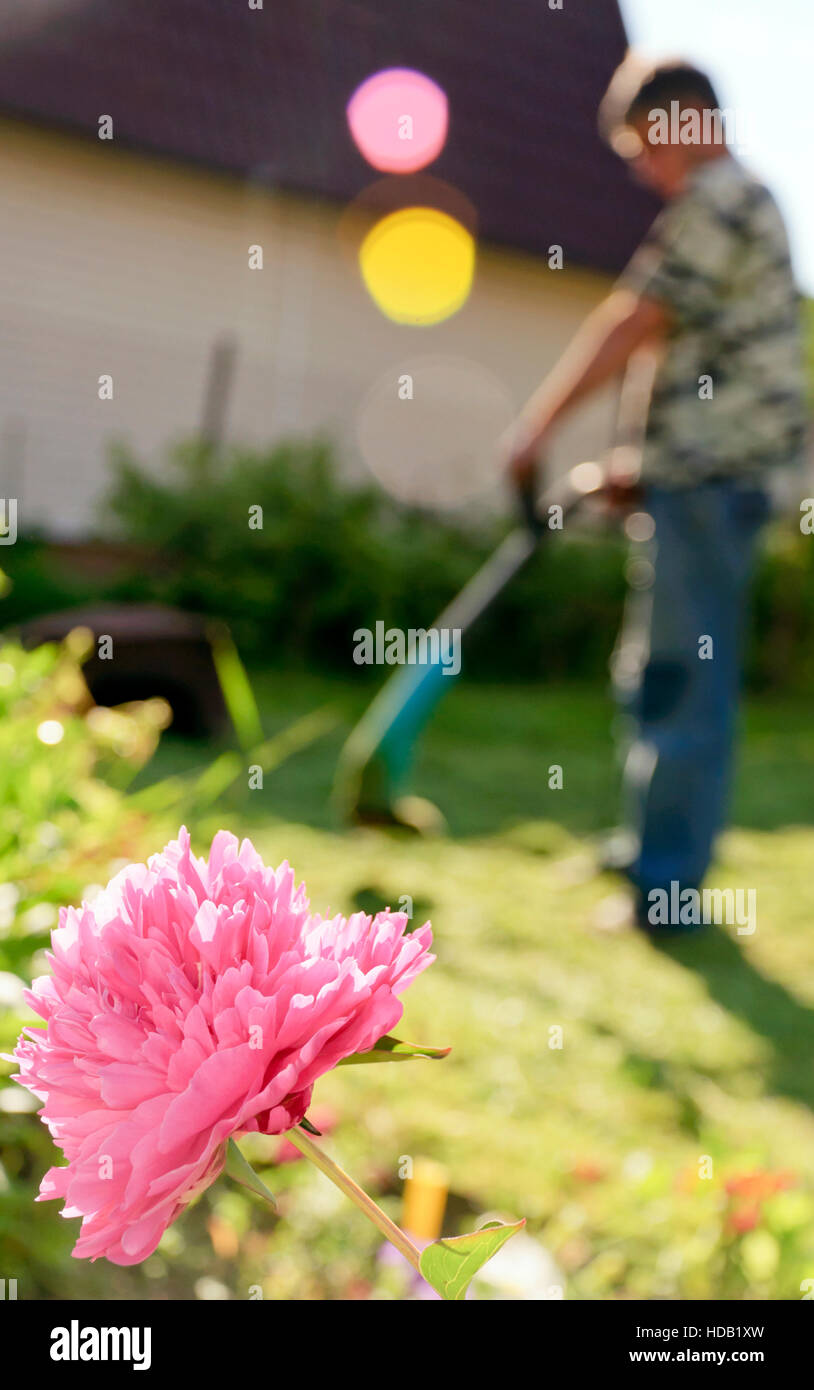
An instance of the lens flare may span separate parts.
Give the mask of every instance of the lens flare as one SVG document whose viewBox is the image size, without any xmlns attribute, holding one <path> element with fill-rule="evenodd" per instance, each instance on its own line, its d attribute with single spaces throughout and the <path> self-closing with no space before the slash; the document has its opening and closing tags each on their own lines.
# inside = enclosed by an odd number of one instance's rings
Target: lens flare
<svg viewBox="0 0 814 1390">
<path fill-rule="evenodd" d="M 585 462 L 575 466 L 571 471 L 570 479 L 574 488 L 579 492 L 586 494 L 596 491 L 602 485 L 603 477 L 601 466 L 595 462 Z"/>
<path fill-rule="evenodd" d="M 636 542 L 645 542 L 651 540 L 655 532 L 655 523 L 652 516 L 648 513 L 640 511 L 629 515 L 624 524 L 625 533 L 630 540 Z"/>
<path fill-rule="evenodd" d="M 503 485 L 498 462 L 498 442 L 516 415 L 516 404 L 506 384 L 485 364 L 465 358 L 429 355 L 395 361 L 372 386 L 361 403 L 357 420 L 357 438 L 361 454 L 378 483 L 392 495 L 409 504 L 435 508 L 456 508 Z"/>
<path fill-rule="evenodd" d="M 61 741 L 64 735 L 64 729 L 62 724 L 56 720 L 45 720 L 38 725 L 37 730 L 37 737 L 44 745 L 56 745 Z"/>
<path fill-rule="evenodd" d="M 411 207 L 390 214 L 375 225 L 364 239 L 359 254 L 361 274 L 369 293 L 382 312 L 396 323 L 429 325 L 441 322 L 459 310 L 469 296 L 474 272 L 475 244 L 469 232 L 456 220 L 433 208 Z"/>
<path fill-rule="evenodd" d="M 446 96 L 438 85 L 422 73 L 409 69 L 388 69 L 369 77 L 356 90 L 348 103 L 346 111 L 350 132 L 361 154 L 376 169 L 392 173 L 410 173 L 424 167 L 437 157 L 444 145 L 448 127 L 448 109 Z"/>
</svg>

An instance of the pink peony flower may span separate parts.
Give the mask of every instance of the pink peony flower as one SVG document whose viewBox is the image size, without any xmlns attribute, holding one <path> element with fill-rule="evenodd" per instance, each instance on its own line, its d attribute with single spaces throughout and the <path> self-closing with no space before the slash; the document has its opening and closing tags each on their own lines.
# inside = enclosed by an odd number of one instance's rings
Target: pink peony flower
<svg viewBox="0 0 814 1390">
<path fill-rule="evenodd" d="M 251 843 L 221 830 L 213 839 L 208 861 L 193 856 L 186 828 L 162 853 L 118 873 L 91 905 L 62 909 L 49 956 L 54 974 L 36 979 L 26 998 L 48 1027 L 25 1030 L 13 1055 L 21 1067 L 16 1079 L 46 1103 L 39 1112 L 69 1164 L 49 1169 L 37 1200 L 65 1198 L 64 1216 L 84 1218 L 73 1255 L 128 1265 L 146 1259 L 182 1208 L 221 1172 L 228 1138 L 247 1132 L 277 1134 L 296 1126 L 306 1113 L 315 1080 L 352 1053 L 369 1050 L 402 1016 L 398 994 L 433 961 L 430 924 L 405 937 L 406 915 L 388 912 L 327 919 L 309 913 L 309 902 L 286 862 L 275 871 L 265 867 Z"/>
</svg>

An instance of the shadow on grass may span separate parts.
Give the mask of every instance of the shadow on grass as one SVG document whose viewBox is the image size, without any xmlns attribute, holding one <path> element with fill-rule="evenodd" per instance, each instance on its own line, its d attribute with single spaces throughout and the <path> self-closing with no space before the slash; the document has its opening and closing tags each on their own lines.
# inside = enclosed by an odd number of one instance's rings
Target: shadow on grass
<svg viewBox="0 0 814 1390">
<path fill-rule="evenodd" d="M 799 1001 L 781 984 L 762 975 L 746 957 L 730 934 L 718 926 L 710 925 L 703 932 L 653 939 L 653 946 L 678 963 L 700 975 L 706 983 L 710 996 L 731 1014 L 746 1023 L 752 1031 L 766 1040 L 772 1049 L 772 1061 L 764 1071 L 766 1092 L 787 1097 L 814 1109 L 814 1069 L 810 1066 L 814 1052 L 814 1009 Z"/>
</svg>

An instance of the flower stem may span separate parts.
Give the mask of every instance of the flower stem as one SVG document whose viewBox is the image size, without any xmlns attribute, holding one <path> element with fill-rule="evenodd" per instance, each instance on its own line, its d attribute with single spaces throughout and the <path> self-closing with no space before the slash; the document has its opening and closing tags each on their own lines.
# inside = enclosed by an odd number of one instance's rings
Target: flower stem
<svg viewBox="0 0 814 1390">
<path fill-rule="evenodd" d="M 300 1129 L 291 1129 L 286 1136 L 303 1155 L 309 1159 L 357 1205 L 400 1253 L 406 1258 L 416 1271 L 420 1273 L 420 1252 L 397 1226 L 350 1176 L 330 1158 Z"/>
</svg>

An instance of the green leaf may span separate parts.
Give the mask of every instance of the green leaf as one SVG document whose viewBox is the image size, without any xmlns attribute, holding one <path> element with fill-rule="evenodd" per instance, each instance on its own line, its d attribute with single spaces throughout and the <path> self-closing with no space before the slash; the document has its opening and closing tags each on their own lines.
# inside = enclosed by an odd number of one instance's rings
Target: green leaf
<svg viewBox="0 0 814 1390">
<path fill-rule="evenodd" d="M 425 1247 L 420 1256 L 420 1270 L 427 1282 L 446 1300 L 464 1300 L 470 1281 L 479 1269 L 491 1259 L 510 1237 L 518 1232 L 525 1224 L 525 1218 L 513 1223 L 489 1222 L 476 1232 L 462 1236 L 438 1240 Z"/>
<path fill-rule="evenodd" d="M 414 1058 L 441 1059 L 449 1054 L 451 1047 L 437 1048 L 405 1042 L 387 1034 L 380 1039 L 370 1051 L 353 1054 L 341 1060 L 337 1065 L 347 1065 L 351 1064 L 406 1061 Z"/>
<path fill-rule="evenodd" d="M 244 752 L 263 739 L 263 731 L 259 712 L 250 680 L 227 627 L 222 623 L 212 623 L 208 633 L 216 672 L 226 706 L 240 744 Z"/>
<path fill-rule="evenodd" d="M 276 1209 L 276 1201 L 273 1195 L 257 1175 L 240 1150 L 234 1140 L 230 1139 L 227 1145 L 227 1155 L 225 1167 L 225 1173 L 235 1181 L 255 1192 Z"/>
</svg>

